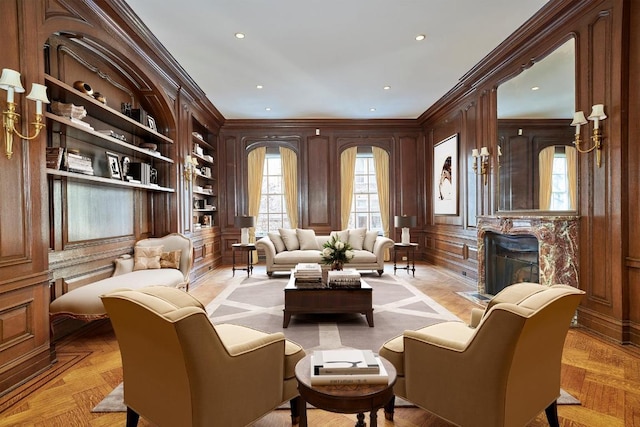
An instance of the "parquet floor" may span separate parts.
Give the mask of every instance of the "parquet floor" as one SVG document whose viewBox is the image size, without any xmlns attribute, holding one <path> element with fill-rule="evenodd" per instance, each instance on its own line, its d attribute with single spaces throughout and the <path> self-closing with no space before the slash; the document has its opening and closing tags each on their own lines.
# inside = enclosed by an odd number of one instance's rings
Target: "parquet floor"
<svg viewBox="0 0 640 427">
<path fill-rule="evenodd" d="M 108 322 L 95 322 L 79 333 L 59 341 L 56 345 L 59 362 L 51 369 L 13 393 L 0 397 L 0 426 L 125 426 L 125 413 L 95 414 L 89 411 L 123 379 L 118 346 Z M 562 370 L 562 387 L 583 402 L 578 406 L 558 406 L 561 426 L 640 427 L 640 349 L 609 343 L 575 327 L 569 333 L 565 347 Z M 474 285 L 444 270 L 425 264 L 418 264 L 415 279 L 401 270 L 400 275 L 461 318 L 466 320 L 473 303 L 454 292 L 474 290 Z M 394 423 L 387 421 L 379 413 L 379 424 L 386 427 L 449 426 L 446 422 L 417 408 L 397 408 Z M 222 290 L 231 277 L 231 267 L 223 267 L 213 271 L 190 292 L 206 304 Z M 310 426 L 353 426 L 356 421 L 355 415 L 335 414 L 319 410 L 310 410 L 309 415 Z M 289 411 L 277 410 L 258 421 L 254 427 L 290 426 Z M 548 425 L 543 413 L 528 425 L 535 427 Z M 253 274 L 264 274 L 264 267 L 257 266 Z M 139 426 L 152 426 L 149 422 L 141 418 Z M 393 274 L 393 269 L 388 265 L 385 274 Z"/>
</svg>

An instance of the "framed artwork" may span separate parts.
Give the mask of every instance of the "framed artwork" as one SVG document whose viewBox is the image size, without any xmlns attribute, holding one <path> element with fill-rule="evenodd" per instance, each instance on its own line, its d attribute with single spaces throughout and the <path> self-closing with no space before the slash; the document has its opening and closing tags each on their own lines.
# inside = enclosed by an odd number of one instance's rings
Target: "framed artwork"
<svg viewBox="0 0 640 427">
<path fill-rule="evenodd" d="M 148 127 L 154 131 L 157 131 L 157 128 L 156 123 L 154 118 L 150 116 L 147 116 L 148 126 Z"/>
<path fill-rule="evenodd" d="M 434 195 L 433 199 L 434 215 L 456 215 L 458 206 L 458 180 L 459 176 L 458 163 L 458 135 L 455 134 L 434 145 L 433 182 L 433 189 Z"/>
<path fill-rule="evenodd" d="M 110 177 L 113 179 L 117 179 L 122 180 L 122 173 L 120 165 L 120 160 L 118 155 L 110 152 L 106 152 L 107 159 L 109 168 Z"/>
</svg>

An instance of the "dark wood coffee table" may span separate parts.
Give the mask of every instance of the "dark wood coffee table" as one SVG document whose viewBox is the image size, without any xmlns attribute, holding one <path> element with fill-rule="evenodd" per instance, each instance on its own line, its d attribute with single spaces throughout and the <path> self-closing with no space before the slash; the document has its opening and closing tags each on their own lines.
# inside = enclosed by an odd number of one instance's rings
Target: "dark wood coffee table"
<svg viewBox="0 0 640 427">
<path fill-rule="evenodd" d="M 364 412 L 370 412 L 370 426 L 377 426 L 377 410 L 386 405 L 394 397 L 393 388 L 397 375 L 394 366 L 387 360 L 381 357 L 380 358 L 388 374 L 389 379 L 387 384 L 363 384 L 312 386 L 310 381 L 310 361 L 311 355 L 307 354 L 303 359 L 298 362 L 295 368 L 295 373 L 298 384 L 298 389 L 301 398 L 297 400 L 300 417 L 300 427 L 307 427 L 307 419 L 306 406 L 307 402 L 317 408 L 337 413 L 358 413 L 356 427 L 364 427 Z"/>
<path fill-rule="evenodd" d="M 372 287 L 361 279 L 361 288 L 314 288 L 296 287 L 295 282 L 295 278 L 293 272 L 289 281 L 284 290 L 285 297 L 283 325 L 283 328 L 287 328 L 292 314 L 327 313 L 361 313 L 365 315 L 369 326 L 374 327 L 373 315 L 372 296 Z"/>
</svg>

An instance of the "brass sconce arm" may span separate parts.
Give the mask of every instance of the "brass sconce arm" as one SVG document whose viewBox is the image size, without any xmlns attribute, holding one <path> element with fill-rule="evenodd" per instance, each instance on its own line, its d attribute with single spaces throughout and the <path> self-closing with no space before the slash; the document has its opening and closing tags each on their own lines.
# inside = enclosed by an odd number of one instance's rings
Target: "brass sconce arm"
<svg viewBox="0 0 640 427">
<path fill-rule="evenodd" d="M 490 154 L 487 147 L 482 147 L 480 152 L 476 149 L 472 149 L 472 156 L 474 160 L 472 167 L 475 174 L 483 176 L 483 182 L 486 186 L 488 182 L 488 175 L 490 167 L 489 164 L 489 160 Z"/>
<path fill-rule="evenodd" d="M 588 148 L 583 148 L 582 145 L 583 141 L 582 140 L 580 131 L 581 125 L 587 124 L 588 122 L 584 115 L 583 111 L 576 111 L 571 125 L 576 127 L 574 142 L 576 149 L 581 153 L 587 153 L 596 150 L 596 163 L 599 168 L 601 165 L 601 154 L 603 147 L 602 138 L 602 132 L 599 125 L 601 120 L 608 118 L 604 112 L 604 104 L 597 104 L 592 106 L 592 111 L 587 120 L 593 121 L 594 123 L 591 139 L 593 144 Z"/>
</svg>

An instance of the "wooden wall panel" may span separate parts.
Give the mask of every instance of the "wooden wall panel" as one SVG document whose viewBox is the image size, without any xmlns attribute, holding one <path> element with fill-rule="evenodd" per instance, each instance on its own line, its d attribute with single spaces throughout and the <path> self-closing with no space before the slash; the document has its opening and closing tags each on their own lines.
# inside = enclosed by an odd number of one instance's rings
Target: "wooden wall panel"
<svg viewBox="0 0 640 427">
<path fill-rule="evenodd" d="M 328 161 L 320 161 L 320 159 L 329 159 L 331 154 L 329 136 L 312 136 L 307 139 L 306 156 L 298 160 L 304 180 L 300 186 L 300 190 L 307 189 L 306 191 L 301 191 L 302 202 L 301 209 L 302 226 L 320 231 L 331 231 L 331 224 L 332 212 L 336 206 L 335 202 L 339 195 L 335 181 L 335 175 Z"/>
</svg>

